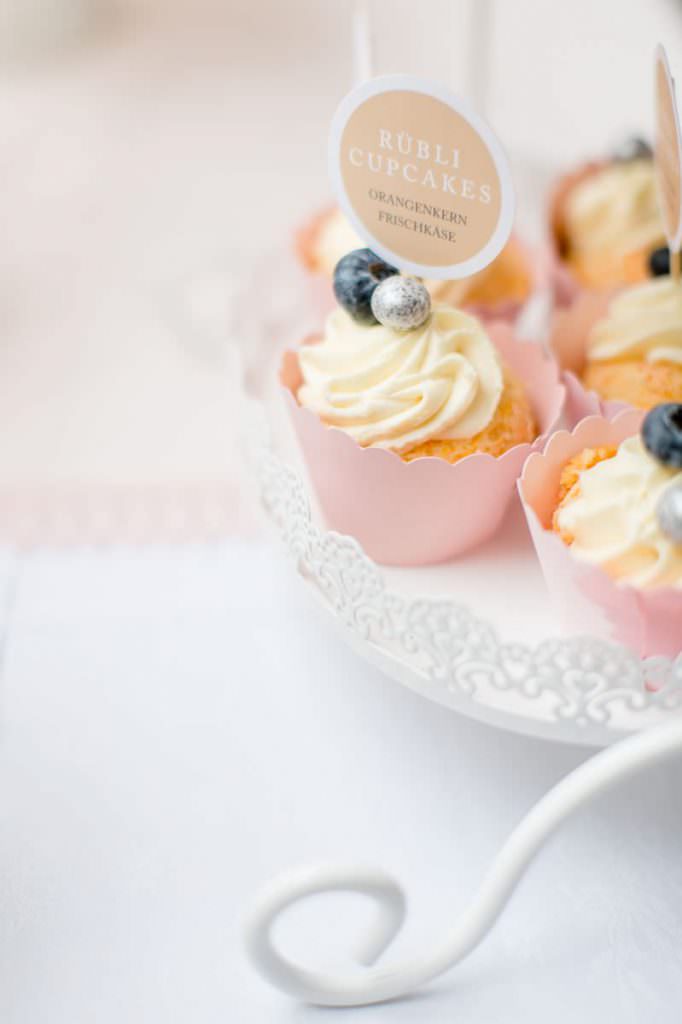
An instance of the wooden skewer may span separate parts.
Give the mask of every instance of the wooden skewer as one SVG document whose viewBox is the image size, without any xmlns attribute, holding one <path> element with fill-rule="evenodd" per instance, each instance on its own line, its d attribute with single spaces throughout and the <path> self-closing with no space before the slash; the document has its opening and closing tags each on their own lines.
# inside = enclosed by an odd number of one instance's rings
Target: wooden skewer
<svg viewBox="0 0 682 1024">
<path fill-rule="evenodd" d="M 680 250 L 678 249 L 671 249 L 670 256 L 670 274 L 673 279 L 679 281 L 681 269 Z"/>
</svg>

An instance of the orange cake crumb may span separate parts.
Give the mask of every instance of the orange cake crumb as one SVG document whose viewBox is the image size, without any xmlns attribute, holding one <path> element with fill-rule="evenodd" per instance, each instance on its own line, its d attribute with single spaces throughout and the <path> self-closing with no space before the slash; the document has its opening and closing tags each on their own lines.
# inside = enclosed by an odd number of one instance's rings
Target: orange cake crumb
<svg viewBox="0 0 682 1024">
<path fill-rule="evenodd" d="M 537 435 L 537 429 L 531 405 L 522 382 L 507 370 L 505 374 L 505 383 L 503 392 L 494 417 L 488 426 L 480 433 L 472 438 L 467 438 L 448 440 L 429 440 L 402 454 L 402 458 L 407 461 L 426 456 L 435 456 L 452 463 L 477 452 L 484 452 L 498 457 L 515 445 L 532 442 Z"/>
<path fill-rule="evenodd" d="M 640 409 L 649 410 L 657 404 L 682 401 L 682 366 L 665 362 L 653 363 L 636 360 L 604 361 L 588 363 L 583 373 L 583 380 L 587 388 L 596 392 L 604 399 L 626 402 Z"/>
<path fill-rule="evenodd" d="M 573 543 L 574 538 L 559 528 L 558 516 L 561 509 L 574 500 L 580 493 L 579 479 L 582 472 L 591 468 L 599 463 L 615 456 L 617 452 L 617 448 L 609 446 L 594 447 L 585 449 L 566 463 L 560 477 L 556 508 L 554 512 L 552 524 L 553 530 L 559 534 L 564 542 L 568 545 Z"/>
</svg>

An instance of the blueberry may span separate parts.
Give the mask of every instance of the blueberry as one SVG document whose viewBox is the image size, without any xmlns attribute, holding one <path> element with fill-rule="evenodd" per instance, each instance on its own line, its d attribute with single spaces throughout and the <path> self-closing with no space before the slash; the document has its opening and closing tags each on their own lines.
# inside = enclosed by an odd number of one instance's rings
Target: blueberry
<svg viewBox="0 0 682 1024">
<path fill-rule="evenodd" d="M 653 277 L 668 275 L 670 272 L 670 254 L 667 245 L 654 250 L 649 254 L 648 261 L 649 272 Z"/>
<path fill-rule="evenodd" d="M 352 251 L 344 256 L 337 264 L 334 272 L 333 285 L 335 296 L 340 305 L 359 323 L 370 325 L 377 322 L 371 308 L 371 299 L 377 285 L 386 278 L 399 273 L 398 269 L 388 264 L 367 247 Z"/>
<path fill-rule="evenodd" d="M 642 439 L 645 447 L 651 455 L 664 465 L 676 468 L 682 468 L 682 404 L 676 403 L 666 403 L 655 407 L 648 413 L 643 422 L 641 430 Z"/>
<path fill-rule="evenodd" d="M 613 160 L 617 162 L 629 162 L 639 159 L 651 159 L 653 155 L 651 147 L 645 140 L 637 136 L 633 136 L 623 141 L 614 151 L 612 155 Z"/>
</svg>

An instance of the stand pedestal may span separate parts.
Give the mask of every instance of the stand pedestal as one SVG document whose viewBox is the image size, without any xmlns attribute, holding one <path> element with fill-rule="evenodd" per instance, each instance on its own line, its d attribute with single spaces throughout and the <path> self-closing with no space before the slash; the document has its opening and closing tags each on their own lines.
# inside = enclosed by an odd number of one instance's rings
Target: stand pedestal
<svg viewBox="0 0 682 1024">
<path fill-rule="evenodd" d="M 405 918 L 406 900 L 401 886 L 379 869 L 337 866 L 316 866 L 277 878 L 257 897 L 245 927 L 246 950 L 255 968 L 267 981 L 296 999 L 324 1006 L 355 1006 L 378 1003 L 404 996 L 458 964 L 484 939 L 504 909 L 520 879 L 540 849 L 564 821 L 595 798 L 642 769 L 682 753 L 682 717 L 619 742 L 589 759 L 549 791 L 517 826 L 499 852 L 472 903 L 446 936 L 435 942 L 430 950 L 398 963 L 375 964 L 397 934 Z M 377 904 L 377 918 L 356 958 L 368 968 L 361 975 L 348 976 L 312 971 L 287 959 L 274 945 L 271 934 L 277 918 L 287 908 L 312 895 L 344 890 L 368 896 Z"/>
</svg>

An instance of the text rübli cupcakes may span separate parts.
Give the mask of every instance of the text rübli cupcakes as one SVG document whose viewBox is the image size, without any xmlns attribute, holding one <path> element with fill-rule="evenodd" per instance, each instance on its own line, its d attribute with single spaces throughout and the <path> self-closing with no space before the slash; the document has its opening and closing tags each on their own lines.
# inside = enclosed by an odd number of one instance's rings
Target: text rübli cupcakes
<svg viewBox="0 0 682 1024">
<path fill-rule="evenodd" d="M 567 416 L 572 424 L 591 414 L 612 416 L 627 406 L 647 411 L 657 404 L 682 401 L 682 286 L 667 274 L 614 293 L 582 293 L 570 308 L 556 313 L 552 327 L 551 346 L 565 372 L 567 392 Z"/>
<path fill-rule="evenodd" d="M 513 323 L 544 283 L 540 265 L 534 253 L 514 234 L 495 259 L 486 267 L 469 277 L 461 280 L 428 280 L 424 282 L 434 302 L 450 304 L 485 319 L 501 319 Z M 329 207 L 315 216 L 296 233 L 296 249 L 299 259 L 310 275 L 311 293 L 318 309 L 323 315 L 335 306 L 332 282 L 335 266 L 345 254 L 363 244 L 345 215 L 338 207 Z M 419 214 L 408 210 L 403 215 L 408 219 Z"/>
<path fill-rule="evenodd" d="M 507 323 L 486 323 L 445 303 L 432 303 L 428 289 L 417 279 L 403 276 L 366 248 L 349 252 L 337 265 L 333 279 L 338 306 L 328 315 L 323 332 L 284 357 L 280 376 L 293 422 L 325 518 L 332 529 L 356 537 L 370 557 L 387 564 L 416 565 L 443 561 L 467 551 L 492 536 L 501 523 L 524 462 L 536 444 L 556 426 L 562 410 L 564 393 L 555 362 L 538 346 L 519 341 Z"/>
<path fill-rule="evenodd" d="M 622 412 L 611 421 L 599 416 L 585 419 L 571 433 L 559 431 L 549 441 L 544 451 L 530 456 L 518 485 L 537 554 L 549 589 L 565 627 L 575 633 L 587 633 L 625 645 L 642 657 L 658 655 L 677 657 L 682 651 L 682 404 L 670 403 L 653 408 L 646 416 L 634 410 Z"/>
<path fill-rule="evenodd" d="M 664 244 L 664 230 L 658 202 L 654 162 L 650 147 L 643 140 L 631 139 L 608 158 L 587 163 L 560 178 L 550 198 L 549 224 L 554 292 L 558 305 L 569 305 L 582 290 L 609 290 L 644 281 L 651 274 L 651 262 L 661 258 L 654 255 Z"/>
</svg>

